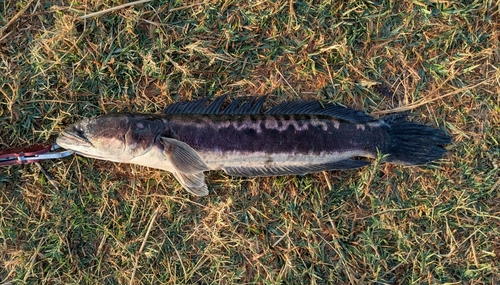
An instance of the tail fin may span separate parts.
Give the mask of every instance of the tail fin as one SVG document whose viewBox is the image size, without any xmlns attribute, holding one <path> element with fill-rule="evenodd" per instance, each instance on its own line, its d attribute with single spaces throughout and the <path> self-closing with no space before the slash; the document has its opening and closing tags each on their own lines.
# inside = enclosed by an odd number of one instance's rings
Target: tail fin
<svg viewBox="0 0 500 285">
<path fill-rule="evenodd" d="M 385 161 L 392 163 L 403 165 L 422 165 L 441 158 L 446 152 L 444 145 L 451 143 L 450 137 L 443 130 L 437 129 L 421 124 L 411 122 L 406 119 L 407 115 L 397 114 L 384 117 L 382 120 L 388 124 L 389 128 L 388 132 L 390 137 L 390 142 L 385 152 L 390 154 Z"/>
</svg>

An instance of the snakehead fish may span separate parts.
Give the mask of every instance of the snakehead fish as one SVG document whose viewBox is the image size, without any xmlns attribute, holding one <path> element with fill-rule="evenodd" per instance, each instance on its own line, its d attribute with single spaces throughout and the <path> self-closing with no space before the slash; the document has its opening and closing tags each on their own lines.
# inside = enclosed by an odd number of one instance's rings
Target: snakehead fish
<svg viewBox="0 0 500 285">
<path fill-rule="evenodd" d="M 370 164 L 369 158 L 375 158 L 379 152 L 385 155 L 385 162 L 402 165 L 422 165 L 441 158 L 446 151 L 443 146 L 450 143 L 450 137 L 442 130 L 409 121 L 401 114 L 389 115 L 378 120 L 360 111 L 333 104 L 322 104 L 316 101 L 295 101 L 280 104 L 264 112 L 260 111 L 266 98 L 238 98 L 223 108 L 227 96 L 221 96 L 208 104 L 208 99 L 175 103 L 167 107 L 162 114 L 115 113 L 80 121 L 64 130 L 57 139 L 57 144 L 84 156 L 123 163 L 131 163 L 164 170 L 171 172 L 186 190 L 198 196 L 208 195 L 208 191 L 203 172 L 211 170 L 224 170 L 228 175 L 249 177 L 254 176 L 300 175 L 328 170 L 351 169 L 362 167 Z"/>
</svg>

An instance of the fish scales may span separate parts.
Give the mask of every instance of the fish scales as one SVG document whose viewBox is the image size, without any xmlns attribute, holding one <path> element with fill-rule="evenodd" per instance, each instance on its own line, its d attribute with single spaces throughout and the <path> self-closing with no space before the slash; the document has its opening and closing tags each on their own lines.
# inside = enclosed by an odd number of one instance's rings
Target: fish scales
<svg viewBox="0 0 500 285">
<path fill-rule="evenodd" d="M 313 101 L 296 101 L 279 104 L 264 113 L 260 112 L 266 97 L 245 99 L 239 98 L 223 108 L 225 97 L 219 97 L 207 105 L 208 99 L 173 104 L 167 107 L 163 114 L 141 114 L 117 113 L 83 120 L 65 129 L 57 139 L 58 144 L 83 156 L 125 163 L 131 163 L 166 170 L 172 173 L 182 186 L 191 193 L 201 196 L 208 195 L 208 187 L 205 181 L 204 171 L 222 169 L 233 176 L 266 176 L 310 173 L 327 170 L 359 168 L 370 164 L 370 158 L 376 157 L 380 151 L 384 155 L 384 162 L 402 165 L 422 165 L 441 158 L 446 152 L 445 144 L 450 143 L 450 138 L 444 131 L 421 124 L 408 121 L 405 115 L 398 114 L 386 116 L 378 120 L 360 111 L 332 104 L 323 104 Z"/>
<path fill-rule="evenodd" d="M 361 149 L 376 153 L 376 148 L 383 146 L 387 136 L 383 129 L 383 124 L 379 123 L 356 124 L 340 121 L 326 116 L 304 115 L 267 115 L 220 116 L 213 115 L 209 116 L 195 115 L 177 116 L 167 119 L 170 130 L 173 136 L 189 145 L 197 151 L 235 152 L 251 153 L 255 152 L 276 153 L 304 154 L 336 153 Z"/>
</svg>

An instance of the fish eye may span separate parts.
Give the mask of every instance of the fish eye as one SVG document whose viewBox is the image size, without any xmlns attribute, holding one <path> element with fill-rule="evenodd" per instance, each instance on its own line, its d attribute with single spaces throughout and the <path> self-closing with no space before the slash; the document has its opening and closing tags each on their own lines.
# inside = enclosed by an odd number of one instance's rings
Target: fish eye
<svg viewBox="0 0 500 285">
<path fill-rule="evenodd" d="M 78 128 L 75 126 L 74 125 L 73 129 L 78 136 L 83 139 L 88 140 L 88 139 L 85 135 L 84 131 L 80 128 Z"/>
</svg>

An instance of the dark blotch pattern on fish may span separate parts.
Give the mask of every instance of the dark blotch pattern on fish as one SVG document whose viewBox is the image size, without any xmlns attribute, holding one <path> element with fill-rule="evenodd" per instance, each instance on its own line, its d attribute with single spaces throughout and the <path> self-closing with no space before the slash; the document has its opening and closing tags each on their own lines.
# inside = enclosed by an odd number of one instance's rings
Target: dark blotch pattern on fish
<svg viewBox="0 0 500 285">
<path fill-rule="evenodd" d="M 202 123 L 200 119 L 194 119 L 192 114 L 189 120 L 177 118 L 170 120 L 169 124 L 175 138 L 187 143 L 196 150 L 207 151 L 228 151 L 251 152 L 282 153 L 298 153 L 302 154 L 328 152 L 337 152 L 363 149 L 372 150 L 384 143 L 384 133 L 379 125 L 375 124 L 371 127 L 366 125 L 364 131 L 359 129 L 356 124 L 342 123 L 325 116 L 289 115 L 266 116 L 262 115 L 242 116 L 237 118 L 233 117 L 230 122 L 225 116 L 209 116 L 211 123 L 207 124 L 205 115 Z"/>
</svg>

